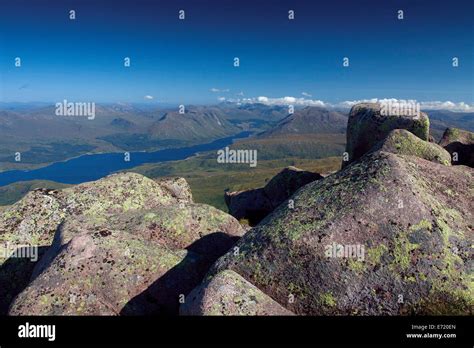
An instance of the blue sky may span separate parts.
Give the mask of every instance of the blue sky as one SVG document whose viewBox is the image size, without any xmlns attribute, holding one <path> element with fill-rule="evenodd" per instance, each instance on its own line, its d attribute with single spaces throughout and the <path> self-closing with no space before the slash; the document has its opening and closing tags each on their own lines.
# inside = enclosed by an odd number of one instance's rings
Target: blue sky
<svg viewBox="0 0 474 348">
<path fill-rule="evenodd" d="M 473 25 L 474 1 L 400 0 L 368 1 L 333 0 L 322 3 L 309 0 L 250 0 L 246 1 L 216 0 L 157 0 L 113 1 L 3 0 L 0 5 L 0 99 L 7 102 L 56 101 L 64 99 L 103 102 L 143 102 L 146 95 L 153 96 L 153 102 L 178 103 L 216 103 L 218 97 L 242 98 L 236 94 L 242 92 L 247 99 L 262 96 L 277 98 L 288 96 L 309 98 L 331 102 L 375 98 L 417 99 L 474 103 L 474 32 Z M 132 67 L 123 67 L 123 57 L 131 57 Z M 178 9 L 186 10 L 186 20 L 178 20 Z M 22 58 L 22 68 L 14 68 L 14 57 Z M 342 67 L 342 57 L 350 57 L 350 68 Z M 69 9 L 76 9 L 76 21 L 69 20 Z M 295 9 L 295 21 L 288 20 L 288 9 Z M 454 56 L 459 58 L 459 68 L 453 68 L 451 62 Z M 397 20 L 398 9 L 404 10 L 405 20 Z M 240 57 L 240 68 L 233 67 L 233 57 Z"/>
</svg>

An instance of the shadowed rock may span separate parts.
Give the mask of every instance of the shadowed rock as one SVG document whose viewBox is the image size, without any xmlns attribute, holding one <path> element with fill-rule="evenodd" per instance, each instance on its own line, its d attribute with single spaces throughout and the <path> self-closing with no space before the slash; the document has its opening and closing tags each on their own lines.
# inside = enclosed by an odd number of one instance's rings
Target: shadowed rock
<svg viewBox="0 0 474 348">
<path fill-rule="evenodd" d="M 450 153 L 451 157 L 451 163 L 454 165 L 466 165 L 474 168 L 474 133 L 468 131 L 455 128 L 448 128 L 444 133 L 439 145 L 443 147 Z"/>
<path fill-rule="evenodd" d="M 225 192 L 225 201 L 229 209 L 229 213 L 237 219 L 248 219 L 251 225 L 256 225 L 278 206 L 285 201 L 301 187 L 311 182 L 323 178 L 320 174 L 301 170 L 294 167 L 287 167 L 271 179 L 264 188 L 250 190 L 237 192 Z"/>
<path fill-rule="evenodd" d="M 361 157 L 371 149 L 377 143 L 385 138 L 393 129 L 406 129 L 421 139 L 427 141 L 429 140 L 429 120 L 427 115 L 421 111 L 418 116 L 404 115 L 392 115 L 383 111 L 381 105 L 377 103 L 361 103 L 352 107 L 349 116 L 347 131 L 347 140 L 346 151 L 349 157 L 347 161 L 343 161 L 343 167 Z"/>
</svg>

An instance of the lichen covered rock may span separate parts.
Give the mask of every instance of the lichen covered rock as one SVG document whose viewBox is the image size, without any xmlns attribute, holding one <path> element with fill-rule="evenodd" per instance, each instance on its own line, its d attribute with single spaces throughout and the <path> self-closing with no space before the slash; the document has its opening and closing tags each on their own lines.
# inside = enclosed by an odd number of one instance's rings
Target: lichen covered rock
<svg viewBox="0 0 474 348">
<path fill-rule="evenodd" d="M 84 215 L 97 220 L 107 221 L 110 217 L 130 211 L 135 211 L 143 209 L 150 209 L 183 202 L 192 202 L 192 198 L 186 193 L 184 198 L 171 189 L 168 181 L 163 181 L 163 185 L 141 175 L 133 173 L 123 173 L 121 174 L 114 174 L 94 182 L 83 183 L 60 191 L 56 190 L 37 189 L 29 193 L 25 197 L 2 212 L 0 216 L 0 242 L 8 242 L 20 244 L 29 243 L 33 245 L 47 246 L 51 244 L 57 226 L 69 216 Z"/>
<path fill-rule="evenodd" d="M 199 281 L 206 269 L 199 256 L 187 251 L 174 251 L 158 245 L 151 247 L 147 240 L 119 230 L 102 230 L 98 232 L 77 235 L 62 249 L 46 270 L 29 285 L 16 299 L 9 311 L 9 315 L 101 315 L 173 313 L 177 311 L 180 293 L 185 294 L 192 289 L 192 285 Z"/>
<path fill-rule="evenodd" d="M 382 106 L 378 103 L 361 103 L 353 106 L 350 112 L 347 129 L 347 138 L 346 151 L 348 154 L 348 160 L 343 162 L 343 167 L 361 157 L 370 150 L 377 143 L 385 138 L 393 129 L 406 129 L 424 141 L 429 141 L 429 119 L 426 113 L 420 111 L 418 115 L 393 115 L 387 112 L 382 112 Z"/>
<path fill-rule="evenodd" d="M 292 315 L 292 313 L 283 307 L 239 275 L 233 271 L 225 270 L 193 290 L 186 298 L 185 304 L 180 307 L 180 314 L 183 315 L 276 315 Z"/>
<path fill-rule="evenodd" d="M 12 305 L 12 314 L 52 314 L 134 314 L 170 312 L 177 313 L 179 290 L 184 295 L 196 285 L 212 262 L 234 244 L 237 238 L 245 233 L 238 221 L 229 215 L 207 205 L 193 203 L 189 186 L 184 179 L 168 179 L 155 181 L 135 173 L 114 174 L 95 182 L 85 183 L 59 191 L 51 190 L 36 190 L 4 211 L 0 219 L 0 241 L 24 242 L 28 236 L 31 245 L 41 245 L 45 254 L 37 264 L 23 260 L 14 264 L 9 260 L 0 270 L 0 291 L 4 293 L 2 310 L 5 312 L 14 296 L 25 288 Z M 79 308 L 76 304 L 67 304 L 68 288 L 87 297 Z M 35 301 L 35 297 L 46 293 L 56 300 L 49 302 L 44 298 L 33 306 L 27 301 Z M 122 255 L 128 250 L 132 253 L 130 257 Z M 102 293 L 108 288 L 112 289 L 109 295 Z M 180 283 L 171 291 L 173 282 Z M 106 259 L 103 263 L 112 264 L 111 268 L 100 263 Z M 162 284 L 167 284 L 165 292 Z M 153 303 L 146 302 L 150 297 Z"/>
<path fill-rule="evenodd" d="M 57 227 L 67 214 L 63 209 L 59 192 L 52 190 L 44 190 L 38 189 L 29 193 L 20 201 L 8 207 L 0 213 L 0 246 L 3 251 L 0 256 L 0 315 L 6 314 L 10 303 L 17 294 L 27 285 L 36 262 L 44 253 L 51 241 Z M 23 257 L 14 257 L 9 253 L 30 247 L 37 248 L 36 259 Z"/>
<path fill-rule="evenodd" d="M 44 256 L 38 263 L 33 272 L 33 278 L 39 275 L 57 255 L 60 249 L 76 236 L 82 234 L 105 231 L 116 228 L 140 237 L 152 244 L 157 244 L 173 250 L 186 249 L 199 253 L 202 257 L 214 260 L 228 250 L 245 232 L 236 219 L 229 215 L 213 207 L 203 204 L 186 204 L 181 203 L 174 205 L 160 207 L 154 210 L 142 210 L 124 213 L 119 215 L 110 216 L 108 220 L 99 219 L 95 220 L 88 216 L 84 215 L 69 218 L 61 224 L 57 230 L 53 243 Z"/>
<path fill-rule="evenodd" d="M 437 144 L 421 140 L 412 133 L 406 130 L 401 129 L 397 129 L 390 132 L 388 136 L 374 147 L 371 151 L 382 151 L 389 152 L 401 155 L 406 155 L 415 156 L 437 163 L 449 166 L 451 158 L 449 153 Z"/>
<path fill-rule="evenodd" d="M 183 178 L 178 177 L 176 178 L 162 178 L 154 180 L 161 186 L 166 189 L 170 192 L 172 196 L 179 200 L 181 202 L 192 203 L 193 201 L 191 189 L 187 181 Z"/>
<path fill-rule="evenodd" d="M 472 245 L 474 240 L 473 193 L 473 170 L 464 166 L 449 167 L 410 156 L 402 156 L 379 151 L 368 155 L 340 172 L 305 186 L 292 196 L 294 208 L 282 205 L 257 226 L 250 231 L 226 254 L 218 260 L 209 273 L 212 278 L 225 270 L 232 270 L 286 308 L 296 314 L 319 315 L 348 315 L 473 314 L 474 292 L 472 277 Z M 214 298 L 224 298 L 217 289 Z M 294 302 L 288 302 L 289 296 L 294 296 Z"/>
<path fill-rule="evenodd" d="M 169 189 L 169 185 L 166 180 L 162 186 L 159 181 L 155 181 L 139 174 L 133 173 L 121 173 L 111 175 L 97 181 L 82 184 L 70 187 L 63 190 L 65 196 L 64 203 L 68 212 L 72 215 L 78 215 L 83 214 L 92 218 L 105 220 L 110 216 L 116 215 L 133 210 L 148 209 L 179 203 L 183 198 L 176 196 L 176 193 Z"/>
</svg>

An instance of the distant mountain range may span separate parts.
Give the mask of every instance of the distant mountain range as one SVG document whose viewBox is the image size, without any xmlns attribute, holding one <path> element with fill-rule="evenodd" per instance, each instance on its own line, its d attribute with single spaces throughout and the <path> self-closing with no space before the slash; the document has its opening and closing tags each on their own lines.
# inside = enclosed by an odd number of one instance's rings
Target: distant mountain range
<svg viewBox="0 0 474 348">
<path fill-rule="evenodd" d="M 31 104 L 0 104 L 0 170 L 17 169 L 28 169 L 92 152 L 148 151 L 197 144 L 236 134 L 242 131 L 252 131 L 255 135 L 251 141 L 259 141 L 258 148 L 269 148 L 268 158 L 283 157 L 287 154 L 294 156 L 299 149 L 311 156 L 320 158 L 326 154 L 333 155 L 338 154 L 343 146 L 347 117 L 344 111 L 314 107 L 297 108 L 293 114 L 289 114 L 288 105 L 267 105 L 260 103 L 242 104 L 225 102 L 217 105 L 207 106 L 186 106 L 184 114 L 180 114 L 177 108 L 162 108 L 121 103 L 113 104 L 97 104 L 95 120 L 89 120 L 85 117 L 65 116 L 56 116 L 54 105 L 41 103 Z M 431 132 L 437 140 L 448 126 L 474 130 L 474 113 L 461 113 L 446 111 L 428 111 L 431 121 Z M 15 152 L 22 152 L 22 162 L 16 162 L 14 156 Z M 314 144 L 323 144 L 323 147 L 314 148 Z M 250 142 L 249 146 L 258 145 Z"/>
<path fill-rule="evenodd" d="M 347 116 L 341 113 L 317 107 L 308 107 L 298 110 L 281 120 L 272 128 L 260 134 L 261 137 L 276 136 L 286 134 L 324 134 L 345 133 L 347 122 Z"/>
<path fill-rule="evenodd" d="M 148 133 L 152 139 L 169 139 L 185 141 L 194 140 L 206 140 L 225 137 L 237 133 L 242 130 L 227 120 L 226 112 L 220 108 L 210 107 L 195 107 L 181 114 L 177 111 L 166 112 L 163 116 L 153 123 L 148 129 Z"/>
<path fill-rule="evenodd" d="M 227 111 L 230 119 L 248 120 L 249 119 L 259 119 L 267 121 L 278 121 L 287 116 L 289 112 L 288 106 L 276 105 L 266 105 L 261 103 L 245 104 L 238 105 L 238 104 L 227 103 L 225 104 L 221 104 L 219 105 L 222 109 Z"/>
</svg>

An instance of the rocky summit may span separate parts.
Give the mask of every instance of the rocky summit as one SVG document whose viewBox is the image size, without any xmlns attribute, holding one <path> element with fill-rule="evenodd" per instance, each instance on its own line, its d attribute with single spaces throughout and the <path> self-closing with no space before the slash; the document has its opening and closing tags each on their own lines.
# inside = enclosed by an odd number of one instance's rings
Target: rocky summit
<svg viewBox="0 0 474 348">
<path fill-rule="evenodd" d="M 350 146 L 357 158 L 339 172 L 304 186 L 293 195 L 294 206 L 281 205 L 241 238 L 235 246 L 215 263 L 200 286 L 191 292 L 181 310 L 183 314 L 195 315 L 256 313 L 261 312 L 281 314 L 282 309 L 270 301 L 254 300 L 249 310 L 248 299 L 241 294 L 244 288 L 249 289 L 247 294 L 255 293 L 256 289 L 268 296 L 290 312 L 300 315 L 472 315 L 474 307 L 474 291 L 472 279 L 472 244 L 474 240 L 474 219 L 472 205 L 474 200 L 473 169 L 465 166 L 450 166 L 447 153 L 440 147 L 427 141 L 427 118 L 422 124 L 398 130 L 399 121 L 390 121 L 355 127 L 354 117 L 361 114 L 375 121 L 373 110 L 364 105 L 352 109 L 352 125 L 348 130 L 348 138 L 354 140 Z M 367 132 L 368 141 L 362 141 L 360 131 L 364 128 Z"/>
<path fill-rule="evenodd" d="M 127 173 L 112 175 L 98 181 L 79 185 L 60 191 L 35 190 L 4 212 L 0 221 L 1 241 L 18 244 L 41 245 L 47 250 L 36 264 L 29 261 L 19 264 L 13 259 L 4 260 L 1 270 L 3 309 L 7 308 L 14 296 L 18 295 L 11 305 L 9 313 L 15 315 L 148 314 L 177 313 L 180 298 L 198 284 L 211 263 L 228 249 L 244 232 L 237 220 L 227 214 L 207 205 L 194 203 L 189 187 L 184 179 L 169 179 L 154 181 L 138 174 Z"/>
<path fill-rule="evenodd" d="M 473 293 L 471 268 L 474 219 L 472 213 L 474 171 L 467 167 L 449 167 L 412 156 L 404 157 L 380 151 L 365 157 L 337 174 L 309 184 L 297 192 L 292 198 L 295 202 L 294 210 L 282 205 L 242 238 L 233 249 L 238 248 L 222 257 L 214 266 L 210 275 L 216 276 L 225 270 L 231 270 L 291 311 L 297 314 L 330 315 L 470 314 L 473 308 Z M 202 301 L 198 304 L 190 303 L 188 308 L 199 308 L 192 314 L 212 314 L 213 309 L 206 310 L 206 303 Z M 207 302 L 218 301 L 225 296 L 217 290 Z M 364 252 L 360 256 L 356 249 L 364 247 Z M 328 253 L 334 246 L 338 248 L 336 253 Z M 188 300 L 199 302 L 200 296 Z M 237 286 L 231 278 L 229 286 Z M 234 298 L 229 300 L 233 306 Z"/>
</svg>

